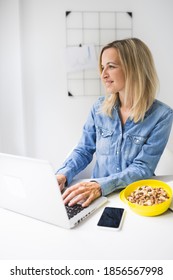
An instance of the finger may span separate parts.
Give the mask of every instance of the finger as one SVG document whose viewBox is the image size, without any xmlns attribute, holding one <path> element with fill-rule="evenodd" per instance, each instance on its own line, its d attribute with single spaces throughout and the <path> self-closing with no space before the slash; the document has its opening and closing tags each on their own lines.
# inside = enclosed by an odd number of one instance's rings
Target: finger
<svg viewBox="0 0 173 280">
<path fill-rule="evenodd" d="M 71 192 L 64 200 L 64 204 L 69 204 L 69 206 L 71 206 L 83 200 L 87 200 L 86 199 L 88 196 L 88 192 L 82 192 L 78 190 Z"/>
<path fill-rule="evenodd" d="M 82 204 L 82 207 L 88 207 L 91 203 L 92 202 L 97 198 L 95 197 L 91 194 Z"/>
<path fill-rule="evenodd" d="M 68 205 L 71 206 L 75 206 L 73 205 L 78 204 L 82 205 L 86 199 L 86 195 L 85 194 L 81 194 L 77 196 L 76 196 L 71 200 L 69 201 Z"/>
<path fill-rule="evenodd" d="M 79 203 L 83 206 L 81 207 L 86 207 L 95 199 L 100 195 L 95 194 L 95 193 L 88 189 L 86 189 L 84 188 L 82 193 L 79 194 L 74 197 L 69 201 L 68 205 L 71 206 L 76 205 L 74 204 Z"/>
<path fill-rule="evenodd" d="M 86 200 L 82 203 L 82 207 L 86 207 L 90 205 L 88 204 L 92 204 L 90 203 L 92 202 L 99 197 L 100 197 L 100 192 L 98 191 L 90 191 L 88 194 L 88 196 Z"/>
<path fill-rule="evenodd" d="M 63 182 L 62 184 L 61 182 L 59 185 L 61 192 L 63 190 L 64 186 Z"/>
<path fill-rule="evenodd" d="M 72 193 L 73 193 L 73 196 L 75 196 L 83 192 L 85 189 L 83 186 L 82 188 L 80 184 L 75 184 L 77 185 L 74 185 L 70 187 L 67 188 L 65 192 L 64 191 L 62 198 L 63 196 L 63 200 L 64 199 Z"/>
<path fill-rule="evenodd" d="M 79 194 L 79 190 L 78 189 L 76 190 L 66 190 L 63 195 L 62 197 L 64 201 L 64 204 L 67 204 L 69 202 L 71 202 L 69 201 L 73 199 Z"/>
</svg>

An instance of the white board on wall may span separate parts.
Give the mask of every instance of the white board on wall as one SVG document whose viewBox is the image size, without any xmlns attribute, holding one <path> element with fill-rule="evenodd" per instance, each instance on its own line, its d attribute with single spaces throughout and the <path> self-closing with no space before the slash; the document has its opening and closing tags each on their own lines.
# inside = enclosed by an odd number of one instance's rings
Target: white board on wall
<svg viewBox="0 0 173 280">
<path fill-rule="evenodd" d="M 82 47 L 87 47 L 89 46 L 94 47 L 97 62 L 101 48 L 108 43 L 112 41 L 127 38 L 132 37 L 133 31 L 133 16 L 132 12 L 104 11 L 66 11 L 66 48 L 70 49 L 74 48 L 75 49 Z M 86 69 L 77 69 L 77 66 L 75 72 L 73 67 L 72 71 L 67 71 L 67 80 L 68 96 L 96 96 L 103 95 L 104 93 L 100 80 L 98 69 L 98 63 L 96 63 L 95 66 L 89 67 Z M 84 53 L 83 55 L 83 62 L 87 60 Z M 72 58 L 74 61 L 74 56 Z"/>
</svg>

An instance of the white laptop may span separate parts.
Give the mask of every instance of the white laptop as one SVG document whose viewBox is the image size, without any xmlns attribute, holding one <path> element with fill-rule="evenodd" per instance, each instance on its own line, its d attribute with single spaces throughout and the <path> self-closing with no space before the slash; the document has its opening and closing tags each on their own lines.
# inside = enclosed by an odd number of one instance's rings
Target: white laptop
<svg viewBox="0 0 173 280">
<path fill-rule="evenodd" d="M 41 160 L 0 153 L 0 207 L 40 220 L 49 223 L 65 228 L 70 228 L 74 227 L 107 201 L 107 197 L 101 197 L 97 199 L 89 206 L 85 208 L 79 213 L 72 218 L 69 218 L 67 214 L 66 208 L 63 202 L 62 197 L 53 169 L 48 161 Z"/>
</svg>

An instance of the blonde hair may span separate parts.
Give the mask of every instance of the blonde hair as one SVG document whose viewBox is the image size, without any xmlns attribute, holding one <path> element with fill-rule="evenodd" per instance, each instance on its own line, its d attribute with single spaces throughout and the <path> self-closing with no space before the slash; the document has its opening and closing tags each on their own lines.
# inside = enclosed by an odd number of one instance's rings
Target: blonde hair
<svg viewBox="0 0 173 280">
<path fill-rule="evenodd" d="M 152 55 L 148 47 L 140 40 L 136 38 L 130 38 L 128 39 L 118 40 L 111 43 L 105 46 L 101 51 L 100 55 L 99 64 L 100 72 L 102 72 L 102 55 L 105 50 L 109 48 L 115 48 L 118 52 L 120 61 L 125 77 L 125 105 L 130 106 L 130 116 L 133 121 L 136 122 L 143 120 L 146 112 L 150 107 L 152 105 L 155 98 L 159 82 L 153 59 Z M 112 93 L 114 94 L 107 95 L 103 103 L 102 108 L 102 112 L 111 117 L 112 117 L 112 111 L 116 103 L 118 97 L 118 93 Z"/>
</svg>

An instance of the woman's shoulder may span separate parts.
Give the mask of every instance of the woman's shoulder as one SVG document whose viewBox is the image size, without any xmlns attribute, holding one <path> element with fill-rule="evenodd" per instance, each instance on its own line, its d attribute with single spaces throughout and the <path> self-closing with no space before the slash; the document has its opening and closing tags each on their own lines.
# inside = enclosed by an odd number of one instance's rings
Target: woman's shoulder
<svg viewBox="0 0 173 280">
<path fill-rule="evenodd" d="M 155 99 L 153 103 L 147 112 L 146 111 L 145 118 L 146 118 L 150 117 L 148 118 L 165 119 L 173 119 L 173 110 L 170 106 L 163 102 L 157 99 Z"/>
<path fill-rule="evenodd" d="M 152 107 L 154 108 L 152 109 L 163 111 L 161 112 L 165 113 L 163 112 L 168 113 L 172 114 L 173 112 L 173 110 L 170 106 L 163 102 L 157 99 L 155 99 L 155 100 Z"/>
<path fill-rule="evenodd" d="M 105 97 L 104 96 L 100 96 L 95 102 L 93 105 L 93 106 L 95 110 L 99 110 L 101 107 L 105 99 Z"/>
</svg>

